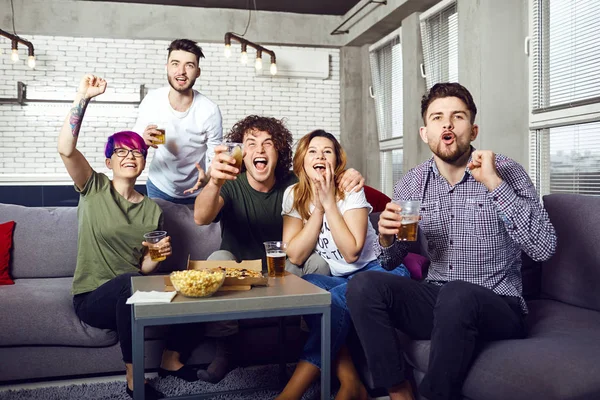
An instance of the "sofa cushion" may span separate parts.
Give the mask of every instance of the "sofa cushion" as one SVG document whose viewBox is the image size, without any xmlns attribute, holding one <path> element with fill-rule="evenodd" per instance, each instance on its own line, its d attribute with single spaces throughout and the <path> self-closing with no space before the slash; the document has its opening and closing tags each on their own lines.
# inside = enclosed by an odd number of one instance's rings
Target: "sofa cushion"
<svg viewBox="0 0 600 400">
<path fill-rule="evenodd" d="M 0 285 L 11 285 L 15 283 L 11 278 L 9 273 L 10 251 L 12 247 L 12 243 L 13 229 L 15 224 L 13 220 L 0 224 Z"/>
<path fill-rule="evenodd" d="M 13 279 L 24 278 L 67 277 L 73 275 L 76 263 L 77 239 L 78 226 L 77 221 L 77 208 L 71 207 L 50 209 L 41 207 L 29 207 L 7 204 L 0 204 L 0 221 L 14 220 L 16 224 L 13 235 L 13 249 L 11 259 L 11 274 Z"/>
<path fill-rule="evenodd" d="M 56 345 L 96 347 L 110 346 L 117 342 L 116 332 L 109 330 L 103 330 L 91 327 L 79 320 L 74 311 L 71 292 L 72 278 L 15 279 L 15 285 L 3 287 L 0 291 L 0 320 L 2 324 L 0 331 L 0 346 L 6 346 L 43 345 L 47 346 Z M 44 267 L 38 264 L 38 268 Z"/>
<path fill-rule="evenodd" d="M 600 230 L 600 197 L 568 194 L 554 194 L 544 196 L 544 204 L 557 234 L 558 244 L 556 252 L 551 259 L 543 263 L 541 287 L 542 296 L 578 306 L 596 310 L 600 310 L 600 299 L 597 289 L 600 284 Z"/>
<path fill-rule="evenodd" d="M 172 250 L 172 255 L 159 265 L 160 272 L 169 272 L 186 268 L 188 257 L 194 260 L 205 260 L 213 252 L 219 249 L 221 241 L 221 232 L 219 223 L 214 223 L 204 226 L 199 226 L 195 224 L 193 216 L 193 207 L 185 205 L 176 204 L 160 199 L 154 199 L 163 211 L 164 224 L 163 227 L 171 238 Z"/>
<path fill-rule="evenodd" d="M 528 303 L 530 312 L 527 318 L 530 333 L 526 339 L 498 341 L 485 344 L 474 360 L 463 387 L 463 394 L 470 399 L 503 400 L 507 399 L 516 400 L 543 399 L 547 400 L 586 399 L 600 398 L 600 362 L 600 347 L 598 343 L 600 328 L 600 312 L 580 308 L 550 300 L 535 300 Z M 427 372 L 430 341 L 412 341 L 406 348 L 408 361 L 421 372 Z"/>
</svg>

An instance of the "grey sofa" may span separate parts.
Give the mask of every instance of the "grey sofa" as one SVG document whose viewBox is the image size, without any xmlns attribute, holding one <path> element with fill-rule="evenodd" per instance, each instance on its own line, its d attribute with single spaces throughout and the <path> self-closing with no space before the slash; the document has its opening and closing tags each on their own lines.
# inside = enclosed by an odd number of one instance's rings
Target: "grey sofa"
<svg viewBox="0 0 600 400">
<path fill-rule="evenodd" d="M 77 241 L 77 207 L 54 208 L 28 207 L 0 203 L 0 222 L 12 220 L 16 221 L 13 237 L 13 248 L 11 253 L 10 272 L 16 284 L 0 287 L 0 383 L 49 379 L 72 376 L 121 373 L 124 369 L 115 332 L 93 328 L 79 321 L 73 310 L 71 288 L 76 259 Z M 164 227 L 172 238 L 173 255 L 160 265 L 160 272 L 166 273 L 172 270 L 185 268 L 189 254 L 194 259 L 204 259 L 220 246 L 220 228 L 218 224 L 200 227 L 194 224 L 191 208 L 157 200 L 164 213 Z M 240 343 L 253 343 L 253 346 L 245 346 L 240 363 L 266 363 L 280 361 L 277 343 L 279 320 L 262 320 L 241 321 Z M 164 327 L 146 329 L 146 369 L 158 368 L 163 345 Z M 289 362 L 297 359 L 304 337 L 297 320 L 286 319 L 286 358 Z M 206 339 L 192 354 L 188 362 L 192 364 L 205 364 L 212 360 L 214 353 L 214 342 Z"/>
<path fill-rule="evenodd" d="M 464 399 L 479 400 L 600 400 L 600 197 L 564 194 L 553 194 L 544 197 L 544 205 L 556 230 L 558 241 L 557 251 L 551 259 L 539 265 L 524 257 L 523 275 L 524 292 L 529 308 L 527 320 L 529 334 L 526 339 L 499 341 L 485 344 L 477 353 L 463 387 Z M 415 382 L 420 382 L 428 368 L 430 341 L 411 341 L 399 332 L 399 339 L 405 349 L 407 362 L 412 366 Z M 366 383 L 372 382 L 369 372 L 363 369 Z"/>
</svg>

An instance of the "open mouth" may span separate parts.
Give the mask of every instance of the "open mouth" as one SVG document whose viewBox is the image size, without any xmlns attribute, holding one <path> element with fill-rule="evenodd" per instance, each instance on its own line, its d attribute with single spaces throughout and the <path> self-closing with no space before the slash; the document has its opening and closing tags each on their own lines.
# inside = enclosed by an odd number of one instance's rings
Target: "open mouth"
<svg viewBox="0 0 600 400">
<path fill-rule="evenodd" d="M 325 164 L 317 163 L 319 164 L 315 164 L 313 167 L 315 170 L 322 173 L 323 172 L 327 169 L 326 168 Z"/>
<path fill-rule="evenodd" d="M 444 132 L 442 136 L 442 140 L 444 144 L 449 145 L 455 142 L 455 137 L 454 133 L 450 132 Z"/>
<path fill-rule="evenodd" d="M 182 76 L 178 76 L 180 77 L 176 77 L 175 80 L 179 83 L 183 84 L 184 83 L 187 81 L 187 78 Z"/>
<path fill-rule="evenodd" d="M 133 169 L 137 168 L 137 165 L 134 163 L 125 163 L 121 165 L 123 169 L 124 168 L 129 168 Z"/>
<path fill-rule="evenodd" d="M 254 166 L 257 171 L 263 171 L 266 169 L 268 162 L 266 158 L 262 157 L 258 157 L 253 160 L 253 162 Z"/>
</svg>

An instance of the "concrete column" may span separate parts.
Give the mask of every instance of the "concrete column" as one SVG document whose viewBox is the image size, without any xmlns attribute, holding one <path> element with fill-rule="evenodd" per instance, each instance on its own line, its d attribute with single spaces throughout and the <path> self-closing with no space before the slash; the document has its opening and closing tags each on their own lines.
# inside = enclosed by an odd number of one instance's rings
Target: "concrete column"
<svg viewBox="0 0 600 400">
<path fill-rule="evenodd" d="M 357 169 L 365 176 L 367 184 L 379 189 L 380 174 L 379 167 L 379 145 L 376 124 L 375 108 L 373 99 L 369 95 L 369 88 L 371 84 L 371 78 L 368 45 L 359 47 L 351 46 L 342 47 L 340 54 L 340 91 L 341 108 L 340 113 L 341 143 L 347 154 L 348 160 L 347 166 Z"/>
<path fill-rule="evenodd" d="M 476 122 L 480 127 L 479 137 L 474 144 L 477 148 L 492 150 L 510 157 L 526 167 L 528 158 L 528 60 L 523 50 L 525 37 L 528 33 L 528 17 L 527 2 L 520 0 L 457 0 L 459 43 L 459 82 L 469 89 L 473 96 L 478 109 Z"/>
<path fill-rule="evenodd" d="M 422 141 L 419 135 L 419 129 L 423 124 L 420 109 L 421 96 L 426 92 L 426 83 L 420 72 L 420 65 L 423 61 L 423 54 L 421 42 L 419 13 L 414 13 L 402 20 L 402 36 L 403 86 L 403 170 L 407 171 L 429 158 L 431 154 L 429 147 Z"/>
</svg>

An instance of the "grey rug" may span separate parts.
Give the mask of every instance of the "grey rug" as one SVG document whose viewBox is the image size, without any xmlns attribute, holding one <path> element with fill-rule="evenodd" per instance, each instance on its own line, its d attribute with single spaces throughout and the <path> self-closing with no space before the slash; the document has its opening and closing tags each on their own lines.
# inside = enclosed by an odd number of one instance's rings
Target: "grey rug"
<svg viewBox="0 0 600 400">
<path fill-rule="evenodd" d="M 201 393 L 250 388 L 263 388 L 276 385 L 278 381 L 278 366 L 274 365 L 239 368 L 232 371 L 218 384 L 212 384 L 200 381 L 191 383 L 172 377 L 150 379 L 149 382 L 168 397 Z M 34 399 L 55 400 L 98 400 L 102 399 L 131 400 L 125 392 L 125 382 L 118 382 L 83 384 L 35 389 L 11 390 L 0 393 L 0 400 L 30 400 Z M 212 399 L 219 400 L 261 400 L 272 399 L 278 394 L 278 390 L 261 390 L 256 392 L 213 396 Z M 318 399 L 320 395 L 320 385 L 316 382 L 309 389 L 302 400 L 309 400 Z M 288 376 L 293 371 L 294 365 L 288 365 Z"/>
</svg>

